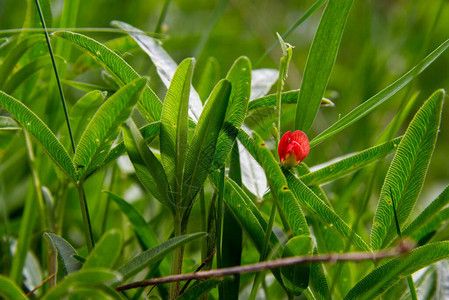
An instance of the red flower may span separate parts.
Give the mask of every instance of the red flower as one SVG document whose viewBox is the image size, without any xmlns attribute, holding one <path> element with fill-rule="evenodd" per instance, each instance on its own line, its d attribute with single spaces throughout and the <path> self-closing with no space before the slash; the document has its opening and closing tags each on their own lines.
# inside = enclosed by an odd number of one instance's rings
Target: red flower
<svg viewBox="0 0 449 300">
<path fill-rule="evenodd" d="M 309 140 L 306 134 L 299 130 L 297 130 L 292 133 L 289 131 L 284 134 L 281 139 L 278 148 L 279 157 L 281 162 L 283 166 L 288 167 L 296 166 L 308 155 L 310 148 Z"/>
</svg>

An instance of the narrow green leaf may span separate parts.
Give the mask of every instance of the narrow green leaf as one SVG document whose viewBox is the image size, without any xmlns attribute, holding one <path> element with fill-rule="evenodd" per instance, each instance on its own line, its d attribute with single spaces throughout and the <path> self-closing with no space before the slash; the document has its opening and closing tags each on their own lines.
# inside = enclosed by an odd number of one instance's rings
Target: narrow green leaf
<svg viewBox="0 0 449 300">
<path fill-rule="evenodd" d="M 225 119 L 225 122 L 222 130 L 220 133 L 217 143 L 216 151 L 212 167 L 212 169 L 219 169 L 225 161 L 231 151 L 239 129 L 242 126 L 246 113 L 251 90 L 250 84 L 251 80 L 251 64 L 248 58 L 244 57 L 241 57 L 236 60 L 228 73 L 226 78 L 230 81 L 232 87 Z"/>
<path fill-rule="evenodd" d="M 346 22 L 353 0 L 348 0 L 346 1 L 329 1 L 324 11 L 310 50 L 305 69 L 297 103 L 295 128 L 303 131 L 307 133 L 311 127 L 314 121 L 321 103 L 333 66 L 335 62 Z"/>
<path fill-rule="evenodd" d="M 252 112 L 258 109 L 273 107 L 276 105 L 276 94 L 271 94 L 253 100 L 248 103 L 248 113 L 254 113 Z M 296 104 L 297 102 L 298 97 L 299 93 L 299 90 L 291 90 L 293 91 L 282 92 L 282 95 L 281 100 L 282 104 Z"/>
<path fill-rule="evenodd" d="M 323 201 L 320 197 L 319 197 L 311 190 L 299 179 L 294 176 L 290 171 L 283 169 L 285 176 L 287 180 L 288 186 L 295 196 L 298 201 L 306 207 L 330 227 L 334 227 L 340 234 L 346 238 L 351 238 L 354 243 L 363 250 L 370 251 L 370 247 L 365 242 L 357 233 L 353 232 L 349 225 L 328 206 Z"/>
<path fill-rule="evenodd" d="M 57 235 L 50 233 L 43 233 L 50 241 L 55 249 L 57 249 L 58 253 L 62 259 L 64 263 L 64 267 L 67 275 L 73 273 L 77 271 L 81 268 L 81 263 L 72 256 L 79 254 L 76 251 L 66 240 L 62 238 Z"/>
<path fill-rule="evenodd" d="M 174 250 L 198 238 L 206 236 L 205 233 L 200 232 L 193 234 L 189 234 L 173 238 L 157 246 L 147 250 L 131 259 L 119 268 L 118 271 L 122 274 L 124 279 L 128 278 L 145 268 L 160 260 Z"/>
<path fill-rule="evenodd" d="M 24 300 L 28 299 L 27 297 L 21 290 L 12 280 L 7 277 L 3 276 L 5 275 L 0 275 L 0 296 L 4 296 L 6 298 L 4 299 Z"/>
<path fill-rule="evenodd" d="M 199 282 L 191 287 L 189 288 L 177 298 L 175 299 L 180 300 L 194 300 L 199 299 L 219 284 L 223 282 L 223 280 L 216 279 L 212 278 L 214 279 L 210 279 L 203 281 Z M 227 281 L 229 280 L 224 280 Z"/>
<path fill-rule="evenodd" d="M 75 155 L 73 160 L 75 164 L 80 172 L 80 178 L 83 179 L 85 174 L 93 169 L 99 167 L 117 136 L 120 129 L 119 126 L 128 119 L 132 111 L 132 109 L 139 99 L 142 91 L 147 81 L 145 78 L 139 78 L 123 87 L 107 100 L 97 111 L 83 133 L 77 146 Z"/>
<path fill-rule="evenodd" d="M 398 92 L 431 64 L 443 53 L 446 51 L 449 46 L 449 40 L 447 40 L 437 48 L 419 63 L 416 65 L 409 71 L 390 85 L 372 97 L 367 100 L 340 119 L 309 142 L 312 148 L 326 139 L 341 131 L 354 123 L 369 113 L 394 95 Z"/>
<path fill-rule="evenodd" d="M 87 52 L 112 76 L 121 87 L 140 77 L 136 71 L 124 60 L 117 54 L 104 45 L 92 39 L 81 34 L 64 31 L 53 32 L 53 35 L 66 39 L 77 46 L 82 50 Z M 149 122 L 159 121 L 162 108 L 162 103 L 153 91 L 146 85 L 141 99 L 138 104 L 138 109 Z"/>
<path fill-rule="evenodd" d="M 72 289 L 85 288 L 94 288 L 101 289 L 105 285 L 110 285 L 121 280 L 120 274 L 111 270 L 95 268 L 96 269 L 92 269 L 82 270 L 78 272 L 71 274 L 68 276 L 49 291 L 42 299 L 45 300 L 57 300 L 62 299 L 71 294 Z"/>
<path fill-rule="evenodd" d="M 147 249 L 156 246 L 159 242 L 154 232 L 135 208 L 125 200 L 113 193 L 108 191 L 103 191 L 108 194 L 114 202 L 118 205 L 122 212 L 126 215 L 128 219 L 134 227 L 136 233 L 140 239 Z"/>
<path fill-rule="evenodd" d="M 395 156 L 391 164 L 385 179 L 373 223 L 371 234 L 371 245 L 373 249 L 380 249 L 385 242 L 390 242 L 385 240 L 389 230 L 393 230 L 392 223 L 393 218 L 392 201 L 395 201 L 395 205 L 398 216 L 400 226 L 402 226 L 407 220 L 421 191 L 430 161 L 435 145 L 441 118 L 442 105 L 444 97 L 444 91 L 440 90 L 432 95 L 423 105 L 412 120 L 403 138 L 399 145 Z"/>
<path fill-rule="evenodd" d="M 103 91 L 111 93 L 115 92 L 117 89 L 114 88 L 109 86 L 103 85 L 92 84 L 78 81 L 63 79 L 61 81 L 64 85 L 86 92 L 91 92 L 97 90 Z"/>
<path fill-rule="evenodd" d="M 173 215 L 175 212 L 175 208 L 171 190 L 165 173 L 161 163 L 147 146 L 133 121 L 129 120 L 123 127 L 124 142 L 130 159 L 133 164 L 137 176 L 144 186 L 160 201 L 167 206 Z"/>
<path fill-rule="evenodd" d="M 391 260 L 373 270 L 355 285 L 344 298 L 345 300 L 356 299 L 372 299 L 380 295 L 389 288 L 395 285 L 400 280 L 412 274 L 417 271 L 438 261 L 445 259 L 449 257 L 449 241 L 444 241 L 416 248 L 409 253 L 402 255 Z"/>
<path fill-rule="evenodd" d="M 92 251 L 86 259 L 86 260 L 82 267 L 82 270 L 96 268 L 103 268 L 112 269 L 116 260 L 119 256 L 122 250 L 122 246 L 123 238 L 122 233 L 116 229 L 111 229 L 110 231 L 106 232 L 96 244 Z"/>
<path fill-rule="evenodd" d="M 311 287 L 315 290 L 317 295 L 320 300 L 330 299 L 331 298 L 329 289 L 328 280 L 322 263 L 314 263 L 311 265 L 310 272 L 310 281 L 309 283 Z M 314 253 L 314 254 L 318 254 L 318 253 L 315 248 Z"/>
<path fill-rule="evenodd" d="M 301 294 L 307 287 L 309 283 L 310 265 L 294 265 L 290 266 L 281 268 L 281 274 L 286 287 L 292 293 L 297 296 Z M 311 255 L 313 251 L 313 242 L 311 236 L 295 236 L 289 240 L 285 246 L 283 251 L 282 258 L 305 255 Z"/>
<path fill-rule="evenodd" d="M 138 29 L 126 23 L 118 21 L 112 21 L 111 24 L 125 30 L 130 31 L 129 34 L 150 58 L 155 66 L 158 74 L 165 86 L 168 88 L 177 68 L 177 64 L 163 48 L 160 44 L 159 41 L 145 34 Z M 198 94 L 193 87 L 190 90 L 190 102 L 189 100 L 190 115 L 195 121 L 199 118 L 202 108 L 202 103 Z"/>
<path fill-rule="evenodd" d="M 78 177 L 75 168 L 69 155 L 66 150 L 54 134 L 42 120 L 27 107 L 19 101 L 1 91 L 0 92 L 0 103 L 17 121 L 37 139 L 47 152 L 49 156 L 58 167 L 76 181 Z"/>
<path fill-rule="evenodd" d="M 295 235 L 306 235 L 310 234 L 306 220 L 302 211 L 295 197 L 288 187 L 288 184 L 283 174 L 281 169 L 276 160 L 262 139 L 254 132 L 254 139 L 252 139 L 242 130 L 240 130 L 238 136 L 239 140 L 264 169 L 273 195 L 279 202 L 281 206 L 279 209 L 280 213 L 284 215 L 294 234 Z"/>
<path fill-rule="evenodd" d="M 197 193 L 202 187 L 204 182 L 208 175 L 215 155 L 218 137 L 223 125 L 231 91 L 231 83 L 227 80 L 223 78 L 216 86 L 207 101 L 199 120 L 186 156 L 182 189 L 181 206 L 185 208 L 188 216 L 191 205 Z"/>
<path fill-rule="evenodd" d="M 181 62 L 172 79 L 164 100 L 161 117 L 160 136 L 160 140 L 161 162 L 167 175 L 167 178 L 173 191 L 181 191 L 183 171 L 187 146 L 188 120 L 189 97 L 194 65 L 194 60 L 189 58 Z M 180 203 L 176 199 L 175 203 Z M 179 195 L 177 192 L 175 195 Z"/>
<path fill-rule="evenodd" d="M 44 42 L 44 36 L 39 34 L 40 35 L 32 35 L 23 39 L 19 43 L 14 46 L 14 51 L 9 51 L 7 56 L 2 60 L 0 67 L 0 89 L 4 90 L 3 89 L 4 83 L 5 85 L 7 78 L 14 72 L 12 72 L 14 68 L 22 56 L 31 48 L 40 42 Z"/>
<path fill-rule="evenodd" d="M 333 163 L 324 163 L 327 165 L 315 171 L 302 176 L 300 178 L 303 183 L 309 186 L 314 185 L 320 185 L 343 177 L 379 159 L 384 157 L 393 151 L 395 151 L 402 138 L 402 136 L 390 141 L 367 149 Z"/>
<path fill-rule="evenodd" d="M 443 208 L 449 204 L 449 186 L 447 186 L 441 194 L 428 206 L 420 213 L 418 217 L 413 220 L 403 231 L 402 233 L 404 237 L 409 236 L 415 232 L 415 231 L 419 231 L 421 227 L 427 227 L 427 223 L 434 222 L 438 218 L 437 216 L 441 213 Z M 427 229 L 423 232 L 429 232 Z"/>
</svg>

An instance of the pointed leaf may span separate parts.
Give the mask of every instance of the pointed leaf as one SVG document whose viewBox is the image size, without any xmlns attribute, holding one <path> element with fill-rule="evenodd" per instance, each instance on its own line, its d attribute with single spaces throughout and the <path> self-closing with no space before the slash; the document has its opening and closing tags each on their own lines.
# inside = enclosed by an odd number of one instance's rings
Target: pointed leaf
<svg viewBox="0 0 449 300">
<path fill-rule="evenodd" d="M 64 31 L 53 32 L 53 35 L 66 39 L 88 53 L 111 75 L 120 86 L 123 86 L 140 77 L 136 71 L 124 60 L 117 54 L 104 45 L 92 39 L 81 34 Z M 142 97 L 138 104 L 138 109 L 146 119 L 149 122 L 159 121 L 162 108 L 162 103 L 153 91 L 146 85 L 144 89 Z"/>
<path fill-rule="evenodd" d="M 28 299 L 27 297 L 21 290 L 12 280 L 5 276 L 0 274 L 0 296 L 4 296 L 6 298 L 4 299 L 24 300 Z"/>
<path fill-rule="evenodd" d="M 113 142 L 116 138 L 120 129 L 119 126 L 128 119 L 134 106 L 139 99 L 147 80 L 144 78 L 139 78 L 123 87 L 107 100 L 98 110 L 95 114 L 81 137 L 76 149 L 74 159 L 74 163 L 79 169 L 81 178 L 92 169 L 98 168 L 106 156 Z"/>
<path fill-rule="evenodd" d="M 181 189 L 183 170 L 187 146 L 188 120 L 188 112 L 189 96 L 194 64 L 194 60 L 189 58 L 184 60 L 177 69 L 172 79 L 165 98 L 163 105 L 161 117 L 160 136 L 160 140 L 161 162 L 167 175 L 168 180 L 173 191 L 180 191 Z"/>
<path fill-rule="evenodd" d="M 332 136 L 346 128 L 366 115 L 390 98 L 398 92 L 431 64 L 443 53 L 446 51 L 449 46 L 449 40 L 447 40 L 409 71 L 390 85 L 372 97 L 367 100 L 347 114 L 341 118 L 336 122 L 313 139 L 310 142 L 310 147 L 312 148 L 326 139 Z"/>
<path fill-rule="evenodd" d="M 371 234 L 371 245 L 373 249 L 380 249 L 384 243 L 389 230 L 393 230 L 392 226 L 393 214 L 393 206 L 391 201 L 395 201 L 395 206 L 397 213 L 400 227 L 407 221 L 407 220 L 421 191 L 430 161 L 435 145 L 440 123 L 443 99 L 445 94 L 441 89 L 432 95 L 423 105 L 412 120 L 401 142 L 398 147 L 396 154 L 387 173 L 380 197 L 373 223 Z"/>
<path fill-rule="evenodd" d="M 47 152 L 50 157 L 57 166 L 74 180 L 76 181 L 78 177 L 75 168 L 69 155 L 66 150 L 54 134 L 42 120 L 27 107 L 19 101 L 1 91 L 0 92 L 0 104 L 27 130 L 37 139 Z"/>
<path fill-rule="evenodd" d="M 200 232 L 193 234 L 189 234 L 173 238 L 157 246 L 147 250 L 133 258 L 119 268 L 118 271 L 122 274 L 124 279 L 126 279 L 137 273 L 141 270 L 160 260 L 174 250 L 198 238 L 206 236 L 205 233 Z"/>
<path fill-rule="evenodd" d="M 62 238 L 57 235 L 50 233 L 43 233 L 50 241 L 55 249 L 57 249 L 58 253 L 61 257 L 64 263 L 64 269 L 65 267 L 66 274 L 70 274 L 74 272 L 79 270 L 82 266 L 80 262 L 73 257 L 75 255 L 79 255 L 76 251 L 66 240 Z"/>
<path fill-rule="evenodd" d="M 311 127 L 314 121 L 321 103 L 333 66 L 335 62 L 348 15 L 353 2 L 352 0 L 346 1 L 329 1 L 324 11 L 313 41 L 307 60 L 297 104 L 295 128 L 303 131 L 307 133 Z"/>
<path fill-rule="evenodd" d="M 217 84 L 208 100 L 200 117 L 187 153 L 185 163 L 182 189 L 181 206 L 187 208 L 187 212 L 196 195 L 201 188 L 209 173 L 214 157 L 216 151 L 217 141 L 224 122 L 227 107 L 231 90 L 231 85 L 228 80 L 224 79 Z"/>
</svg>

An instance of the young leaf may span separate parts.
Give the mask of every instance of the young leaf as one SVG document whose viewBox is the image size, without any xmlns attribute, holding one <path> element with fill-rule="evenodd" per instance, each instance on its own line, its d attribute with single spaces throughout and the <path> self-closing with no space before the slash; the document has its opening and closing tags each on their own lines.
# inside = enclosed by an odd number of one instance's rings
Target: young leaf
<svg viewBox="0 0 449 300">
<path fill-rule="evenodd" d="M 148 81 L 144 78 L 139 78 L 123 87 L 107 100 L 97 111 L 83 133 L 77 146 L 75 155 L 73 160 L 75 165 L 78 166 L 81 180 L 85 178 L 85 174 L 100 166 L 111 146 L 113 142 L 116 138 L 120 129 L 119 126 L 128 119 L 131 113 L 132 109 L 139 99 L 142 91 Z"/>
<path fill-rule="evenodd" d="M 161 117 L 160 136 L 160 140 L 161 162 L 167 175 L 167 178 L 173 191 L 180 191 L 182 182 L 183 170 L 187 146 L 188 120 L 188 111 L 189 97 L 194 65 L 194 60 L 189 58 L 184 60 L 177 69 L 172 79 L 165 98 L 163 105 Z M 175 200 L 176 203 L 180 202 Z M 177 192 L 175 195 L 179 195 Z"/>
<path fill-rule="evenodd" d="M 115 230 L 117 229 L 112 229 L 104 234 L 99 241 L 95 246 L 92 251 L 86 259 L 86 260 L 82 267 L 82 270 L 96 268 L 104 268 L 111 269 L 119 256 L 122 250 L 122 245 L 123 239 L 121 231 Z"/>
<path fill-rule="evenodd" d="M 412 120 L 401 142 L 398 147 L 396 154 L 391 164 L 385 179 L 373 223 L 371 234 L 371 245 L 373 249 L 380 249 L 384 243 L 389 230 L 392 230 L 392 223 L 393 217 L 392 202 L 394 200 L 400 226 L 402 226 L 407 220 L 421 191 L 433 151 L 435 147 L 436 140 L 438 133 L 444 96 L 444 91 L 440 90 L 432 95 L 423 105 Z"/>
<path fill-rule="evenodd" d="M 6 297 L 5 299 L 23 300 L 27 300 L 28 298 L 27 297 L 22 291 L 12 280 L 7 277 L 3 276 L 5 275 L 0 275 L 0 296 L 2 296 Z"/>
<path fill-rule="evenodd" d="M 357 299 L 372 299 L 380 295 L 389 288 L 395 285 L 400 280 L 412 274 L 417 271 L 438 261 L 445 259 L 449 257 L 449 241 L 444 241 L 416 248 L 410 252 L 395 258 L 376 268 L 367 275 L 352 288 L 345 297 L 344 300 Z"/>
<path fill-rule="evenodd" d="M 162 165 L 145 143 L 141 135 L 133 121 L 129 120 L 123 127 L 124 142 L 130 159 L 135 169 L 137 176 L 144 186 L 146 188 L 160 201 L 167 206 L 171 213 L 174 215 L 175 211 L 175 207 L 172 194 L 168 180 Z"/>
<path fill-rule="evenodd" d="M 81 263 L 73 257 L 78 254 L 74 248 L 64 239 L 55 234 L 49 233 L 43 233 L 50 241 L 55 249 L 57 249 L 58 253 L 64 262 L 64 266 L 66 274 L 70 274 L 78 271 L 81 267 Z"/>
<path fill-rule="evenodd" d="M 168 88 L 178 66 L 176 63 L 162 47 L 157 40 L 145 34 L 138 29 L 126 23 L 118 21 L 114 21 L 110 23 L 129 32 L 129 35 L 133 38 L 142 49 L 150 58 L 155 66 L 160 77 L 165 86 Z M 190 115 L 195 121 L 198 120 L 202 110 L 202 103 L 198 94 L 193 87 L 190 90 L 190 102 L 189 100 Z"/>
<path fill-rule="evenodd" d="M 189 234 L 173 238 L 157 246 L 147 250 L 131 259 L 119 268 L 118 271 L 123 275 L 123 279 L 127 279 L 141 270 L 162 259 L 168 254 L 174 250 L 186 244 L 191 241 L 206 235 L 205 233 L 200 232 L 193 234 Z"/>
<path fill-rule="evenodd" d="M 202 187 L 204 182 L 208 175 L 215 155 L 218 137 L 223 125 L 231 91 L 231 85 L 228 80 L 224 79 L 217 84 L 208 100 L 200 117 L 187 153 L 185 163 L 182 188 L 181 207 L 186 208 L 186 213 L 182 218 L 187 218 L 191 209 L 191 205 L 197 193 Z"/>
<path fill-rule="evenodd" d="M 64 31 L 53 32 L 53 35 L 63 38 L 71 42 L 77 46 L 82 50 L 88 52 L 100 65 L 104 67 L 107 72 L 114 77 L 115 81 L 121 86 L 125 85 L 140 77 L 136 71 L 124 60 L 117 54 L 104 45 L 92 39 L 81 34 Z M 146 85 L 144 89 L 142 97 L 138 103 L 138 109 L 147 120 L 149 122 L 159 121 L 162 108 L 162 103 L 153 91 Z"/>
<path fill-rule="evenodd" d="M 401 140 L 402 136 L 393 140 L 370 148 L 350 156 L 337 161 L 337 162 L 327 164 L 326 166 L 300 177 L 301 181 L 308 186 L 315 185 L 320 185 L 343 177 L 379 159 L 384 157 L 396 149 Z"/>
<path fill-rule="evenodd" d="M 0 104 L 27 130 L 37 139 L 47 152 L 50 157 L 57 166 L 74 180 L 78 179 L 75 168 L 69 155 L 66 150 L 54 134 L 42 120 L 27 107 L 19 101 L 1 91 L 0 92 Z"/>
<path fill-rule="evenodd" d="M 232 87 L 225 119 L 225 122 L 222 130 L 220 133 L 217 143 L 216 151 L 212 167 L 212 169 L 219 169 L 225 161 L 232 149 L 232 146 L 237 136 L 238 130 L 242 125 L 245 117 L 250 94 L 251 70 L 251 65 L 249 59 L 245 57 L 241 57 L 236 60 L 228 73 L 226 78 L 230 81 Z"/>
<path fill-rule="evenodd" d="M 449 46 L 449 40 L 447 40 L 443 43 L 425 58 L 405 74 L 390 85 L 372 97 L 367 100 L 340 119 L 313 139 L 310 142 L 310 147 L 312 148 L 326 139 L 332 136 L 346 128 L 360 119 L 369 113 L 394 95 L 398 92 L 414 78 L 427 68 L 432 63 L 443 53 L 446 51 Z"/>
<path fill-rule="evenodd" d="M 354 243 L 363 250 L 370 251 L 369 247 L 359 235 L 353 232 L 349 225 L 329 207 L 299 179 L 294 176 L 290 171 L 283 169 L 285 176 L 287 180 L 288 186 L 295 196 L 298 201 L 310 210 L 330 227 L 334 227 L 341 235 L 347 238 L 351 238 Z"/>
<path fill-rule="evenodd" d="M 307 133 L 311 127 L 314 121 L 321 103 L 338 51 L 348 15 L 353 2 L 352 0 L 346 1 L 329 1 L 324 11 L 310 50 L 305 69 L 297 103 L 295 128 L 303 131 Z"/>
</svg>

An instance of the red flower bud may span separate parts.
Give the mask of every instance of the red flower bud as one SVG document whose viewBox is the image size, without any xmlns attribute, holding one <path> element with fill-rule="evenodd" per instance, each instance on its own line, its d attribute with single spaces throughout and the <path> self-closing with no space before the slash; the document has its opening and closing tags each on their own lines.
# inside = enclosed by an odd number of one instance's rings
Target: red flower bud
<svg viewBox="0 0 449 300">
<path fill-rule="evenodd" d="M 281 162 L 283 166 L 288 167 L 296 166 L 308 155 L 310 148 L 309 140 L 306 134 L 299 130 L 297 130 L 292 133 L 289 131 L 284 134 L 281 139 L 278 148 L 279 157 Z"/>
</svg>

